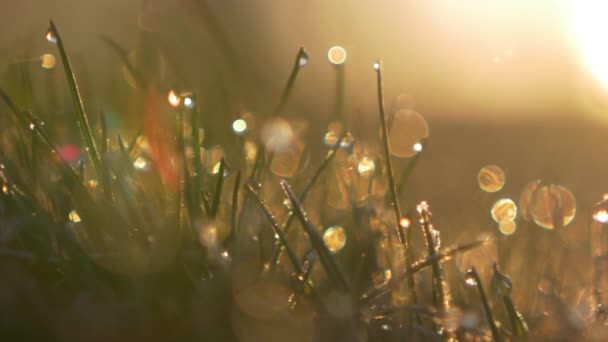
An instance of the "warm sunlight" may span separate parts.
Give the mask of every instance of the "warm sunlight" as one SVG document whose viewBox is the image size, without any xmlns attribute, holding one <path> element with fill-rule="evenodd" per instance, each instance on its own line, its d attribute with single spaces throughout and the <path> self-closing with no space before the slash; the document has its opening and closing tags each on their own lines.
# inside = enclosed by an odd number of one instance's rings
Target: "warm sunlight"
<svg viewBox="0 0 608 342">
<path fill-rule="evenodd" d="M 608 3 L 603 1 L 583 0 L 572 0 L 570 3 L 570 9 L 574 34 L 581 53 L 588 67 L 593 74 L 601 83 L 603 87 L 608 89 L 608 45 L 606 41 L 606 36 L 608 32 L 608 21 L 605 20 L 608 13 Z"/>
</svg>

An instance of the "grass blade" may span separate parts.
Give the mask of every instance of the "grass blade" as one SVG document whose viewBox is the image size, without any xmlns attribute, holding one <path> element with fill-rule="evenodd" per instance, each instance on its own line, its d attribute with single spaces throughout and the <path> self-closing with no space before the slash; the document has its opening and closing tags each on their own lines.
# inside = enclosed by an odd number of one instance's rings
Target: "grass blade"
<svg viewBox="0 0 608 342">
<path fill-rule="evenodd" d="M 334 158 L 339 147 L 344 137 L 341 137 L 321 164 L 317 169 L 311 178 L 308 180 L 298 198 L 300 203 L 304 203 L 304 201 L 311 190 L 320 176 Z M 274 247 L 274 253 L 271 262 L 270 267 L 274 267 L 278 263 L 282 249 L 282 244 L 280 240 L 277 240 Z M 286 221 L 283 225 L 283 231 L 286 236 L 289 232 L 292 223 L 295 218 L 294 212 L 289 212 Z"/>
<path fill-rule="evenodd" d="M 327 273 L 330 279 L 339 290 L 345 292 L 350 292 L 350 286 L 349 282 L 324 242 L 322 238 L 310 221 L 308 219 L 302 206 L 286 180 L 281 180 L 281 186 L 289 200 L 292 207 L 309 237 L 312 246 L 318 254 L 321 262 Z"/>
<path fill-rule="evenodd" d="M 480 278 L 474 267 L 471 267 L 467 273 L 467 278 L 470 278 L 477 288 L 481 299 L 486 317 L 492 333 L 493 339 L 496 342 L 503 342 L 504 340 L 500 334 L 492 313 L 487 297 L 486 293 Z"/>
<path fill-rule="evenodd" d="M 299 72 L 299 70 L 307 64 L 309 59 L 308 55 L 303 47 L 301 47 L 296 56 L 294 64 L 291 72 L 287 82 L 284 88 L 278 104 L 277 105 L 273 113 L 273 117 L 274 116 L 280 115 L 289 99 Z"/>
<path fill-rule="evenodd" d="M 148 83 L 141 72 L 133 65 L 129 59 L 128 52 L 124 49 L 115 41 L 111 37 L 105 36 L 101 36 L 100 39 L 108 45 L 116 54 L 120 59 L 131 76 L 135 81 L 139 89 L 146 90 Z"/>
<path fill-rule="evenodd" d="M 82 100 L 71 65 L 68 58 L 62 39 L 52 19 L 50 22 L 49 34 L 55 37 L 58 49 L 60 54 L 70 91 L 72 101 L 76 111 L 81 135 L 86 148 L 87 153 L 93 164 L 98 177 L 102 177 L 102 165 L 98 150 L 93 137 L 92 131 L 87 118 Z"/>
<path fill-rule="evenodd" d="M 402 217 L 397 191 L 393 174 L 393 169 L 391 159 L 386 120 L 384 105 L 382 78 L 382 68 L 379 60 L 374 66 L 377 74 L 377 94 L 382 136 L 382 140 L 384 155 L 386 162 L 387 174 L 391 199 L 391 205 L 393 210 L 395 221 L 395 229 L 400 243 L 404 244 L 404 249 L 406 265 L 406 273 L 409 274 L 407 283 L 412 292 L 412 298 L 415 304 L 416 302 L 415 280 L 414 282 L 413 272 L 407 269 L 411 264 L 413 258 L 411 248 L 411 229 L 407 229 L 407 237 L 404 233 L 400 225 L 400 221 Z"/>
<path fill-rule="evenodd" d="M 528 331 L 528 327 L 522 314 L 517 309 L 511 297 L 512 283 L 508 276 L 504 274 L 500 271 L 496 262 L 493 262 L 493 273 L 491 281 L 491 285 L 494 290 L 502 300 L 504 305 L 512 327 L 512 332 L 514 336 L 518 337 L 518 340 L 523 340 L 526 338 Z"/>
</svg>

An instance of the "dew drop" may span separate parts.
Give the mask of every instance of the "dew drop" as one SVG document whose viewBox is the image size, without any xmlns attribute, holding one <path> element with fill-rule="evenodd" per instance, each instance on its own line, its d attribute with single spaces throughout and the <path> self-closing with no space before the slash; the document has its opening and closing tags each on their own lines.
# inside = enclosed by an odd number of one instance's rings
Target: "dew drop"
<svg viewBox="0 0 608 342">
<path fill-rule="evenodd" d="M 501 272 L 500 272 L 496 263 L 494 263 L 493 266 L 494 271 L 491 280 L 491 285 L 496 295 L 501 296 L 510 296 L 512 288 L 512 283 L 509 277 Z"/>
<path fill-rule="evenodd" d="M 190 109 L 194 108 L 195 102 L 193 98 L 191 97 L 185 97 L 183 103 L 185 108 Z"/>
<path fill-rule="evenodd" d="M 505 183 L 505 175 L 503 171 L 499 166 L 493 165 L 489 165 L 483 167 L 478 174 L 478 183 L 480 188 L 484 191 L 492 193 L 498 191 L 502 189 Z"/>
<path fill-rule="evenodd" d="M 328 51 L 328 58 L 329 62 L 335 65 L 340 65 L 344 63 L 346 61 L 347 57 L 347 53 L 345 49 L 343 47 L 339 46 L 332 46 Z"/>
<path fill-rule="evenodd" d="M 379 71 L 380 69 L 380 64 L 379 62 L 375 62 L 373 65 L 374 70 Z"/>
<path fill-rule="evenodd" d="M 576 208 L 575 198 L 570 190 L 562 186 L 551 184 L 542 186 L 535 191 L 532 197 L 532 201 L 528 208 L 536 224 L 547 229 L 554 229 L 554 223 L 560 224 L 564 226 L 568 225 L 575 218 Z"/>
<path fill-rule="evenodd" d="M 243 135 L 246 132 L 247 128 L 247 122 L 243 119 L 236 119 L 232 124 L 232 128 L 235 134 L 239 135 Z"/>
<path fill-rule="evenodd" d="M 497 201 L 493 206 L 491 210 L 491 214 L 492 218 L 496 223 L 500 223 L 504 221 L 513 221 L 517 214 L 517 207 L 511 199 L 507 198 L 504 198 Z"/>
<path fill-rule="evenodd" d="M 56 60 L 54 55 L 50 54 L 44 54 L 40 56 L 42 69 L 43 68 L 46 69 L 50 69 L 54 68 L 56 64 Z"/>
<path fill-rule="evenodd" d="M 342 139 L 340 143 L 340 147 L 343 148 L 349 148 L 353 145 L 354 141 L 354 138 L 350 132 L 346 132 L 345 136 Z"/>
<path fill-rule="evenodd" d="M 592 215 L 594 220 L 599 223 L 604 224 L 608 223 L 608 196 L 604 194 L 604 198 L 599 202 L 595 204 L 592 208 Z"/>
<path fill-rule="evenodd" d="M 375 164 L 374 160 L 367 157 L 363 157 L 359 162 L 357 166 L 357 170 L 360 175 L 363 176 L 370 176 L 374 173 L 375 169 Z"/>
<path fill-rule="evenodd" d="M 393 117 L 393 122 L 388 136 L 389 142 L 389 149 L 392 155 L 399 157 L 410 157 L 421 151 L 423 147 L 421 141 L 429 136 L 429 130 L 428 123 L 420 113 L 410 109 L 398 110 Z"/>
<path fill-rule="evenodd" d="M 469 269 L 466 274 L 465 277 L 465 282 L 468 286 L 475 287 L 478 285 L 477 278 L 473 269 Z"/>
<path fill-rule="evenodd" d="M 46 35 L 46 37 L 47 41 L 54 44 L 57 43 L 57 36 L 50 30 L 49 30 Z"/>
<path fill-rule="evenodd" d="M 71 222 L 77 223 L 81 222 L 81 219 L 77 211 L 75 210 L 73 210 L 69 212 L 68 217 Z"/>
<path fill-rule="evenodd" d="M 336 226 L 332 226 L 325 230 L 323 237 L 324 242 L 328 249 L 333 253 L 337 253 L 342 250 L 346 243 L 346 234 L 343 228 L 340 226 L 334 225 Z"/>
<path fill-rule="evenodd" d="M 309 58 L 308 54 L 304 51 L 303 50 L 300 54 L 300 56 L 298 62 L 300 68 L 306 66 L 309 62 Z"/>
<path fill-rule="evenodd" d="M 2 186 L 2 190 L 4 194 L 9 194 L 10 190 L 8 184 L 7 186 L 6 184 Z"/>
<path fill-rule="evenodd" d="M 31 122 L 29 125 L 29 129 L 33 131 L 34 130 L 36 126 L 35 123 Z"/>
</svg>

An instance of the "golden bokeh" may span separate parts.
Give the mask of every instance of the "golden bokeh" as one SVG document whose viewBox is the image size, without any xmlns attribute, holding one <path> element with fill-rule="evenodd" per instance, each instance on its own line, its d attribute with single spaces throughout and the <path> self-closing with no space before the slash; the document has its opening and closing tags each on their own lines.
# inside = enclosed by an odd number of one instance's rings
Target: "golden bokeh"
<svg viewBox="0 0 608 342">
<path fill-rule="evenodd" d="M 515 203 L 510 198 L 504 198 L 497 201 L 493 206 L 491 210 L 491 214 L 492 218 L 496 223 L 500 223 L 504 221 L 510 221 L 514 220 L 517 214 L 517 207 Z"/>
<path fill-rule="evenodd" d="M 337 253 L 343 249 L 346 243 L 347 238 L 346 233 L 342 227 L 336 225 L 330 227 L 326 229 L 323 235 L 323 240 L 328 249 L 333 253 Z"/>
<path fill-rule="evenodd" d="M 413 110 L 407 109 L 397 111 L 394 115 L 391 128 L 388 136 L 391 154 L 397 157 L 410 157 L 415 155 L 418 151 L 415 150 L 415 145 L 429 136 L 429 128 L 426 119 L 419 113 Z"/>
<path fill-rule="evenodd" d="M 499 229 L 502 234 L 507 235 L 511 235 L 516 231 L 517 227 L 516 222 L 513 220 L 504 220 L 499 223 Z"/>
<path fill-rule="evenodd" d="M 479 186 L 483 191 L 490 192 L 496 192 L 502 189 L 505 183 L 505 175 L 503 171 L 499 166 L 493 165 L 489 165 L 483 167 L 479 172 L 477 177 Z"/>
<path fill-rule="evenodd" d="M 535 223 L 544 228 L 549 229 L 554 229 L 556 224 L 566 226 L 574 219 L 576 211 L 576 204 L 574 196 L 570 190 L 560 185 L 550 185 L 541 186 L 534 194 L 533 199 L 528 209 Z"/>
</svg>

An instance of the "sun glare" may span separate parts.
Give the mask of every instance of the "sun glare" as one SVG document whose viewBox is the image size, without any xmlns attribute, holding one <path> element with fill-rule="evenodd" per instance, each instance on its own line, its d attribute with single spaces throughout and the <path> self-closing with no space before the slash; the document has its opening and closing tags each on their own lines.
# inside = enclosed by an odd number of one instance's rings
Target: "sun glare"
<svg viewBox="0 0 608 342">
<path fill-rule="evenodd" d="M 605 41 L 606 34 L 608 33 L 608 21 L 604 20 L 608 9 L 608 2 L 589 0 L 570 0 L 570 8 L 571 22 L 575 37 L 581 53 L 588 67 L 604 88 L 608 90 L 608 45 Z"/>
</svg>

